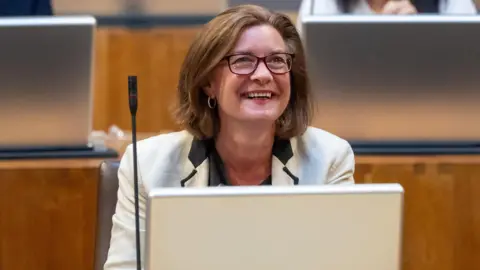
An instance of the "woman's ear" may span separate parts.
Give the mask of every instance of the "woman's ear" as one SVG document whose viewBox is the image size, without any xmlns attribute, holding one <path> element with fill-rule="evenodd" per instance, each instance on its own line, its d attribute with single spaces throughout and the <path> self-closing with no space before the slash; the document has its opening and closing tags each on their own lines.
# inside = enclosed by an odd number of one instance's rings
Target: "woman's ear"
<svg viewBox="0 0 480 270">
<path fill-rule="evenodd" d="M 213 88 L 211 83 L 209 82 L 208 81 L 206 85 L 202 87 L 205 93 L 208 97 L 213 97 L 211 98 L 215 97 L 215 92 Z"/>
</svg>

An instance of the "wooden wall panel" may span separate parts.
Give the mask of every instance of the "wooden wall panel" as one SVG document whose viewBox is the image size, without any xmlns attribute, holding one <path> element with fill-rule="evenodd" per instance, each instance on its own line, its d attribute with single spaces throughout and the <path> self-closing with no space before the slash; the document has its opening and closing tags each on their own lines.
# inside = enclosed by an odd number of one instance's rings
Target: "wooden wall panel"
<svg viewBox="0 0 480 270">
<path fill-rule="evenodd" d="M 480 265 L 480 195 L 480 157 L 389 157 L 385 158 L 377 157 L 357 157 L 357 163 L 355 176 L 357 183 L 399 183 L 405 188 L 404 244 L 402 270 L 476 270 Z"/>
<path fill-rule="evenodd" d="M 92 270 L 94 257 L 97 192 L 100 160 L 54 160 L 34 161 L 0 161 L 0 270 Z"/>
<path fill-rule="evenodd" d="M 137 116 L 138 132 L 158 132 L 162 130 L 174 130 L 178 128 L 173 119 L 171 113 L 175 103 L 176 88 L 180 67 L 192 40 L 198 31 L 196 28 L 165 29 L 161 28 L 132 30 L 119 28 L 100 28 L 97 35 L 95 93 L 94 117 L 93 124 L 95 130 L 107 130 L 109 126 L 114 124 L 125 130 L 129 130 L 131 126 L 130 114 L 128 104 L 127 79 L 129 75 L 138 75 L 139 107 Z"/>
<path fill-rule="evenodd" d="M 0 162 L 0 269 L 17 270 L 28 270 L 32 269 L 45 270 L 93 270 L 98 173 L 99 160 L 52 160 L 50 161 L 14 161 Z M 400 183 L 405 189 L 405 203 L 404 240 L 402 270 L 477 270 L 480 263 L 480 190 L 480 157 L 358 157 L 355 176 L 357 183 Z"/>
</svg>

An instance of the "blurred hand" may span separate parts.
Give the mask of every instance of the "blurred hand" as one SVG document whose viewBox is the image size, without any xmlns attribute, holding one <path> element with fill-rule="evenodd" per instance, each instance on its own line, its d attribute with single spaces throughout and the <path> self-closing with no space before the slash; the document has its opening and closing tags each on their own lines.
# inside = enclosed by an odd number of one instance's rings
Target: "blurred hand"
<svg viewBox="0 0 480 270">
<path fill-rule="evenodd" d="M 389 0 L 385 5 L 381 13 L 384 14 L 391 14 L 402 15 L 415 14 L 418 12 L 417 11 L 413 4 L 408 0 Z"/>
</svg>

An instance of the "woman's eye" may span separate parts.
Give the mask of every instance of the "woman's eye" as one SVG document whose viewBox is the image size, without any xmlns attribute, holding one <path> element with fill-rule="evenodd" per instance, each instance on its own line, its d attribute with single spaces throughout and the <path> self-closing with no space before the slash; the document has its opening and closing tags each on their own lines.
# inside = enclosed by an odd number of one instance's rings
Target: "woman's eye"
<svg viewBox="0 0 480 270">
<path fill-rule="evenodd" d="M 270 60 L 271 61 L 277 63 L 285 63 L 286 61 L 284 58 L 280 57 L 276 57 Z"/>
<path fill-rule="evenodd" d="M 232 62 L 236 63 L 249 62 L 253 62 L 251 58 L 247 57 L 242 57 L 234 59 L 234 61 Z"/>
</svg>

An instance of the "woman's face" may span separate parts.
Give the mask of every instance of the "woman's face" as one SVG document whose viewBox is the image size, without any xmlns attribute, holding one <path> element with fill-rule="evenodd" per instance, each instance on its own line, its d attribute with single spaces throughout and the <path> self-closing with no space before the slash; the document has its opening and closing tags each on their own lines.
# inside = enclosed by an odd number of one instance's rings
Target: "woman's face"
<svg viewBox="0 0 480 270">
<path fill-rule="evenodd" d="M 222 122 L 246 122 L 271 125 L 282 115 L 287 106 L 290 98 L 290 75 L 287 68 L 291 65 L 291 56 L 286 54 L 287 50 L 286 45 L 281 36 L 273 27 L 266 25 L 260 25 L 246 29 L 241 35 L 233 50 L 228 55 L 230 59 L 222 61 L 214 71 L 209 86 L 205 88 L 207 95 L 216 99 L 220 118 Z"/>
</svg>

